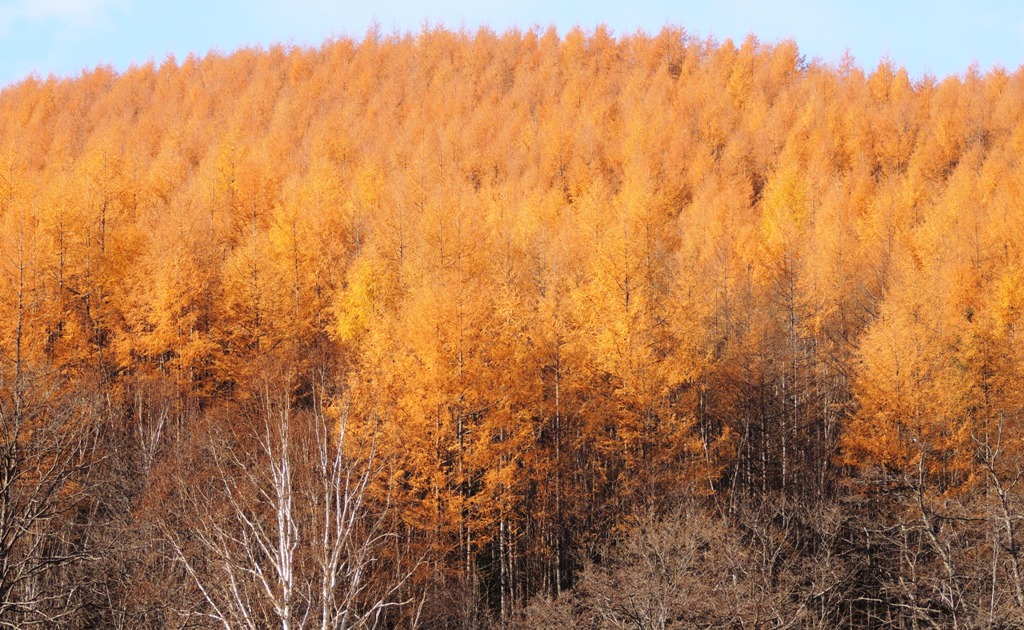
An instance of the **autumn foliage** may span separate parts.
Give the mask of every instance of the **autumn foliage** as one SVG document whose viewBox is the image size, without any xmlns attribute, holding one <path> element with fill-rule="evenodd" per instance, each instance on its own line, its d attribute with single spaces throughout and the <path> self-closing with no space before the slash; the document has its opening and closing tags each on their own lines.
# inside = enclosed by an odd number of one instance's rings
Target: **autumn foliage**
<svg viewBox="0 0 1024 630">
<path fill-rule="evenodd" d="M 0 488 L 0 618 L 11 624 L 181 626 L 190 624 L 479 626 L 488 623 L 613 623 L 614 579 L 657 583 L 657 577 L 599 573 L 613 548 L 647 561 L 636 545 L 665 547 L 679 574 L 751 570 L 741 579 L 676 579 L 666 593 L 742 588 L 714 624 L 878 625 L 1020 623 L 1024 606 L 1020 548 L 1024 346 L 1018 336 L 1024 308 L 1024 73 L 996 70 L 913 80 L 892 61 L 865 72 L 847 58 L 835 65 L 805 59 L 794 44 L 703 40 L 677 29 L 615 37 L 606 29 L 455 32 L 440 28 L 407 35 L 370 34 L 309 49 L 281 46 L 136 66 L 122 73 L 99 67 L 73 79 L 31 78 L 0 91 Z M 841 569 L 809 574 L 826 550 Z M 579 582 L 576 611 L 554 607 Z M 787 565 L 749 554 L 775 545 Z M 734 551 L 690 556 L 709 545 Z"/>
</svg>

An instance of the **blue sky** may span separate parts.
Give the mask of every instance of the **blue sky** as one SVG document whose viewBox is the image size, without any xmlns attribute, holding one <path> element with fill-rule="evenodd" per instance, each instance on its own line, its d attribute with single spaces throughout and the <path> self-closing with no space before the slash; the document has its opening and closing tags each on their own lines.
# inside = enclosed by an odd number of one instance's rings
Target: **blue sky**
<svg viewBox="0 0 1024 630">
<path fill-rule="evenodd" d="M 313 0 L 0 0 L 0 87 L 31 74 L 73 76 L 100 63 L 120 69 L 152 59 L 159 62 L 172 53 L 180 60 L 190 53 L 204 54 L 212 48 L 226 52 L 245 45 L 264 45 L 273 43 L 318 44 L 330 36 L 349 35 L 360 39 L 375 19 L 385 31 L 418 31 L 426 23 L 473 29 L 485 23 L 499 32 L 511 26 L 555 25 L 562 33 L 577 24 L 587 30 L 603 22 L 617 34 L 629 34 L 640 28 L 652 33 L 668 22 L 684 27 L 689 33 L 741 40 L 750 32 L 767 42 L 793 36 L 806 56 L 836 62 L 848 48 L 862 67 L 873 68 L 885 53 L 916 76 L 929 72 L 939 77 L 962 72 L 975 60 L 983 70 L 997 64 L 1013 71 L 1024 62 L 1024 3 L 1008 0 L 949 1 L 945 0 L 876 1 L 790 0 L 775 2 L 752 0 L 629 0 L 614 3 L 595 0 L 445 0 L 429 2 L 379 0 L 345 1 Z"/>
</svg>

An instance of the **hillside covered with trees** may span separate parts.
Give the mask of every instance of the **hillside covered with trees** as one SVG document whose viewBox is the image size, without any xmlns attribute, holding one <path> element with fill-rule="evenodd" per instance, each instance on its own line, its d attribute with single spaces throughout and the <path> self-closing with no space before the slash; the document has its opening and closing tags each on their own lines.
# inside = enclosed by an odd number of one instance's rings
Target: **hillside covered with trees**
<svg viewBox="0 0 1024 630">
<path fill-rule="evenodd" d="M 795 44 L 702 40 L 670 27 L 655 35 L 543 30 L 468 33 L 441 29 L 336 40 L 315 49 L 281 47 L 84 73 L 75 79 L 29 78 L 0 92 L 0 625 L 126 628 L 159 627 L 1016 627 L 1024 623 L 1024 340 L 1016 336 L 1024 316 L 1024 72 L 993 71 L 913 81 L 893 62 L 865 71 L 848 58 L 834 65 L 804 59 Z"/>
</svg>

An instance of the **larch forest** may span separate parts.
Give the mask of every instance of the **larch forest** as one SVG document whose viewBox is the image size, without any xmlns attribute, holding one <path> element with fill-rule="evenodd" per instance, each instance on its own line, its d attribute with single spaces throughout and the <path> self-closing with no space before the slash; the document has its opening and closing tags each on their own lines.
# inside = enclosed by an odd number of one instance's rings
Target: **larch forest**
<svg viewBox="0 0 1024 630">
<path fill-rule="evenodd" d="M 421 32 L 334 39 L 318 47 L 272 46 L 113 69 L 100 66 L 73 78 L 31 77 L 0 90 L 0 626 L 90 628 L 1024 628 L 1024 342 L 1015 332 L 1024 321 L 1024 72 L 996 69 L 912 80 L 895 60 L 864 70 L 849 56 L 834 64 L 804 58 L 795 43 L 694 38 L 681 28 L 613 37 L 608 29 L 468 31 L 425 27 Z"/>
</svg>

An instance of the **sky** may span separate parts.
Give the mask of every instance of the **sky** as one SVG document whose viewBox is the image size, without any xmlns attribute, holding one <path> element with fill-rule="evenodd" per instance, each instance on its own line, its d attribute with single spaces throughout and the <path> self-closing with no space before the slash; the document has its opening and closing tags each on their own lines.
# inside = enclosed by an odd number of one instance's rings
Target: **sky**
<svg viewBox="0 0 1024 630">
<path fill-rule="evenodd" d="M 884 55 L 906 68 L 912 76 L 961 74 L 975 61 L 983 71 L 997 64 L 1012 72 L 1024 62 L 1024 3 L 1017 0 L 884 0 L 779 0 L 627 0 L 616 2 L 593 0 L 449 0 L 422 2 L 414 0 L 148 0 L 0 0 L 0 87 L 32 75 L 77 76 L 82 70 L 108 64 L 119 70 L 149 61 L 161 62 L 172 53 L 179 61 L 191 53 L 202 55 L 213 49 L 226 53 L 243 46 L 276 44 L 317 45 L 331 37 L 350 36 L 360 40 L 375 21 L 384 32 L 419 32 L 426 24 L 471 29 L 486 25 L 499 32 L 514 26 L 524 29 L 554 25 L 561 34 L 578 25 L 586 31 L 604 23 L 616 34 L 631 34 L 640 29 L 653 34 L 666 24 L 683 27 L 689 34 L 742 41 L 750 32 L 766 43 L 793 37 L 806 57 L 835 63 L 848 49 L 862 68 L 873 69 Z"/>
</svg>

